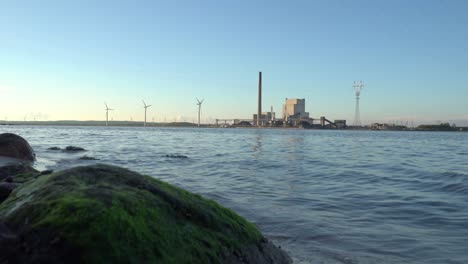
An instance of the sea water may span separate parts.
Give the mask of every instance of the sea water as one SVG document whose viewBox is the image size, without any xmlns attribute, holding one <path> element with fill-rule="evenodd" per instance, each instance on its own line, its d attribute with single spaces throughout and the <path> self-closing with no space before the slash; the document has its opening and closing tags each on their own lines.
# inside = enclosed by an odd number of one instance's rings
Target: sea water
<svg viewBox="0 0 468 264">
<path fill-rule="evenodd" d="M 0 133 L 11 132 L 20 135 L 29 141 L 37 155 L 36 168 L 58 170 L 80 165 L 106 163 L 126 167 L 138 172 L 150 175 L 215 200 L 255 223 L 268 238 L 287 251 L 297 263 L 468 263 L 468 133 L 452 132 L 416 132 L 268 129 L 220 129 L 129 127 L 0 126 Z M 69 153 L 47 149 L 54 146 L 63 148 L 69 145 L 84 147 L 86 152 Z M 96 161 L 78 160 L 84 155 L 100 159 Z M 165 155 L 184 155 L 189 158 L 173 158 Z"/>
</svg>

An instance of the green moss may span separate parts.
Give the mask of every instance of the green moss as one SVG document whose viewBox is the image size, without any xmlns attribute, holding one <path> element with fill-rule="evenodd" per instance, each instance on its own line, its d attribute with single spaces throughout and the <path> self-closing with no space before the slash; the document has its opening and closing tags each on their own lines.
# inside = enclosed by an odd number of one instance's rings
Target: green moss
<svg viewBox="0 0 468 264">
<path fill-rule="evenodd" d="M 32 172 L 28 173 L 18 174 L 14 176 L 14 181 L 16 182 L 23 183 L 27 181 L 32 180 L 36 177 L 37 173 L 35 172 Z"/>
<path fill-rule="evenodd" d="M 19 227 L 28 218 L 28 223 L 33 229 L 42 230 L 46 229 L 67 241 L 81 252 L 82 261 L 88 263 L 220 263 L 223 252 L 236 250 L 244 245 L 257 243 L 263 238 L 257 228 L 230 210 L 219 205 L 215 202 L 147 176 L 143 176 L 121 168 L 104 165 L 95 165 L 87 167 L 80 167 L 40 177 L 25 184 L 13 192 L 7 200 L 0 205 L 0 217 L 11 226 Z"/>
</svg>

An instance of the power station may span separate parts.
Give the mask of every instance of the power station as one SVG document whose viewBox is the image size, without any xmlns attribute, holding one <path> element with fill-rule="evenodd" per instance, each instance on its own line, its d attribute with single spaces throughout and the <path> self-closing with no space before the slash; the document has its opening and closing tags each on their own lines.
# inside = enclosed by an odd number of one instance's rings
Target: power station
<svg viewBox="0 0 468 264">
<path fill-rule="evenodd" d="M 262 112 L 262 95 L 263 91 L 262 82 L 262 72 L 258 71 L 258 93 L 257 110 L 255 114 L 253 114 L 252 119 L 216 119 L 216 127 L 219 127 L 221 122 L 223 127 L 290 127 L 313 128 L 343 129 L 348 128 L 347 123 L 345 119 L 336 119 L 332 121 L 323 116 L 318 117 L 316 118 L 311 116 L 306 110 L 306 102 L 305 98 L 286 98 L 282 107 L 282 114 L 279 119 L 273 110 L 273 106 L 270 107 L 270 112 Z M 353 129 L 362 129 L 360 117 L 360 111 L 359 106 L 360 94 L 364 86 L 362 81 L 358 82 L 354 81 L 353 87 L 355 91 L 356 98 L 355 115 L 354 125 Z"/>
<path fill-rule="evenodd" d="M 300 99 L 296 98 L 286 98 L 282 108 L 282 114 L 281 119 L 276 119 L 276 116 L 272 106 L 270 112 L 262 112 L 262 73 L 261 70 L 258 74 L 258 92 L 257 113 L 253 114 L 253 118 L 251 120 L 245 119 L 236 119 L 232 120 L 224 119 L 217 119 L 216 124 L 218 127 L 220 121 L 224 121 L 226 127 L 228 121 L 232 121 L 232 125 L 246 126 L 265 127 L 292 126 L 297 126 L 307 128 L 336 128 L 341 129 L 346 128 L 346 120 L 336 120 L 333 122 L 322 116 L 319 118 L 314 118 L 310 117 L 309 112 L 306 112 L 305 102 L 305 98 Z"/>
</svg>

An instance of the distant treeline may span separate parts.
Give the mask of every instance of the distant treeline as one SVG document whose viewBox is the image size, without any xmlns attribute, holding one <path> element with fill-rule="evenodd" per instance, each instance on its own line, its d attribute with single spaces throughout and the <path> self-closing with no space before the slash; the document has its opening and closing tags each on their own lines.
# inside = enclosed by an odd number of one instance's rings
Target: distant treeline
<svg viewBox="0 0 468 264">
<path fill-rule="evenodd" d="M 463 130 L 463 128 L 461 129 L 457 127 L 456 126 L 455 124 L 451 125 L 448 123 L 442 123 L 438 125 L 421 125 L 416 128 L 417 130 L 428 131 L 456 131 Z"/>
<path fill-rule="evenodd" d="M 0 121 L 0 125 L 43 125 L 48 126 L 46 125 L 55 126 L 106 126 L 106 121 L 86 121 L 64 120 L 58 121 Z M 153 123 L 147 122 L 147 127 L 196 127 L 198 124 L 187 122 L 175 122 Z M 132 127 L 130 126 L 136 127 L 143 126 L 143 122 L 129 121 L 108 121 L 109 126 L 127 126 Z M 199 126 L 206 127 L 210 126 L 210 125 L 202 124 Z"/>
</svg>

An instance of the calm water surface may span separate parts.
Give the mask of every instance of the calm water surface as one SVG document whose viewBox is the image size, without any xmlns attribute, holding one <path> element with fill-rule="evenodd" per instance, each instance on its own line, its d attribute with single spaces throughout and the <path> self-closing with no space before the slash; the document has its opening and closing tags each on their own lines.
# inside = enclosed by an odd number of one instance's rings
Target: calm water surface
<svg viewBox="0 0 468 264">
<path fill-rule="evenodd" d="M 270 239 L 288 251 L 297 263 L 468 263 L 468 133 L 337 131 L 249 129 L 216 129 L 156 128 L 1 126 L 0 133 L 13 132 L 25 137 L 37 152 L 38 158 L 36 165 L 39 169 L 62 169 L 77 165 L 91 164 L 96 161 L 80 161 L 76 159 L 85 154 L 98 158 L 100 162 L 118 165 L 158 178 L 211 198 L 232 209 L 256 224 Z M 87 153 L 70 154 L 46 150 L 53 146 L 64 147 L 68 144 L 87 148 Z M 186 154 L 189 159 L 174 159 L 163 157 L 167 154 Z"/>
</svg>

